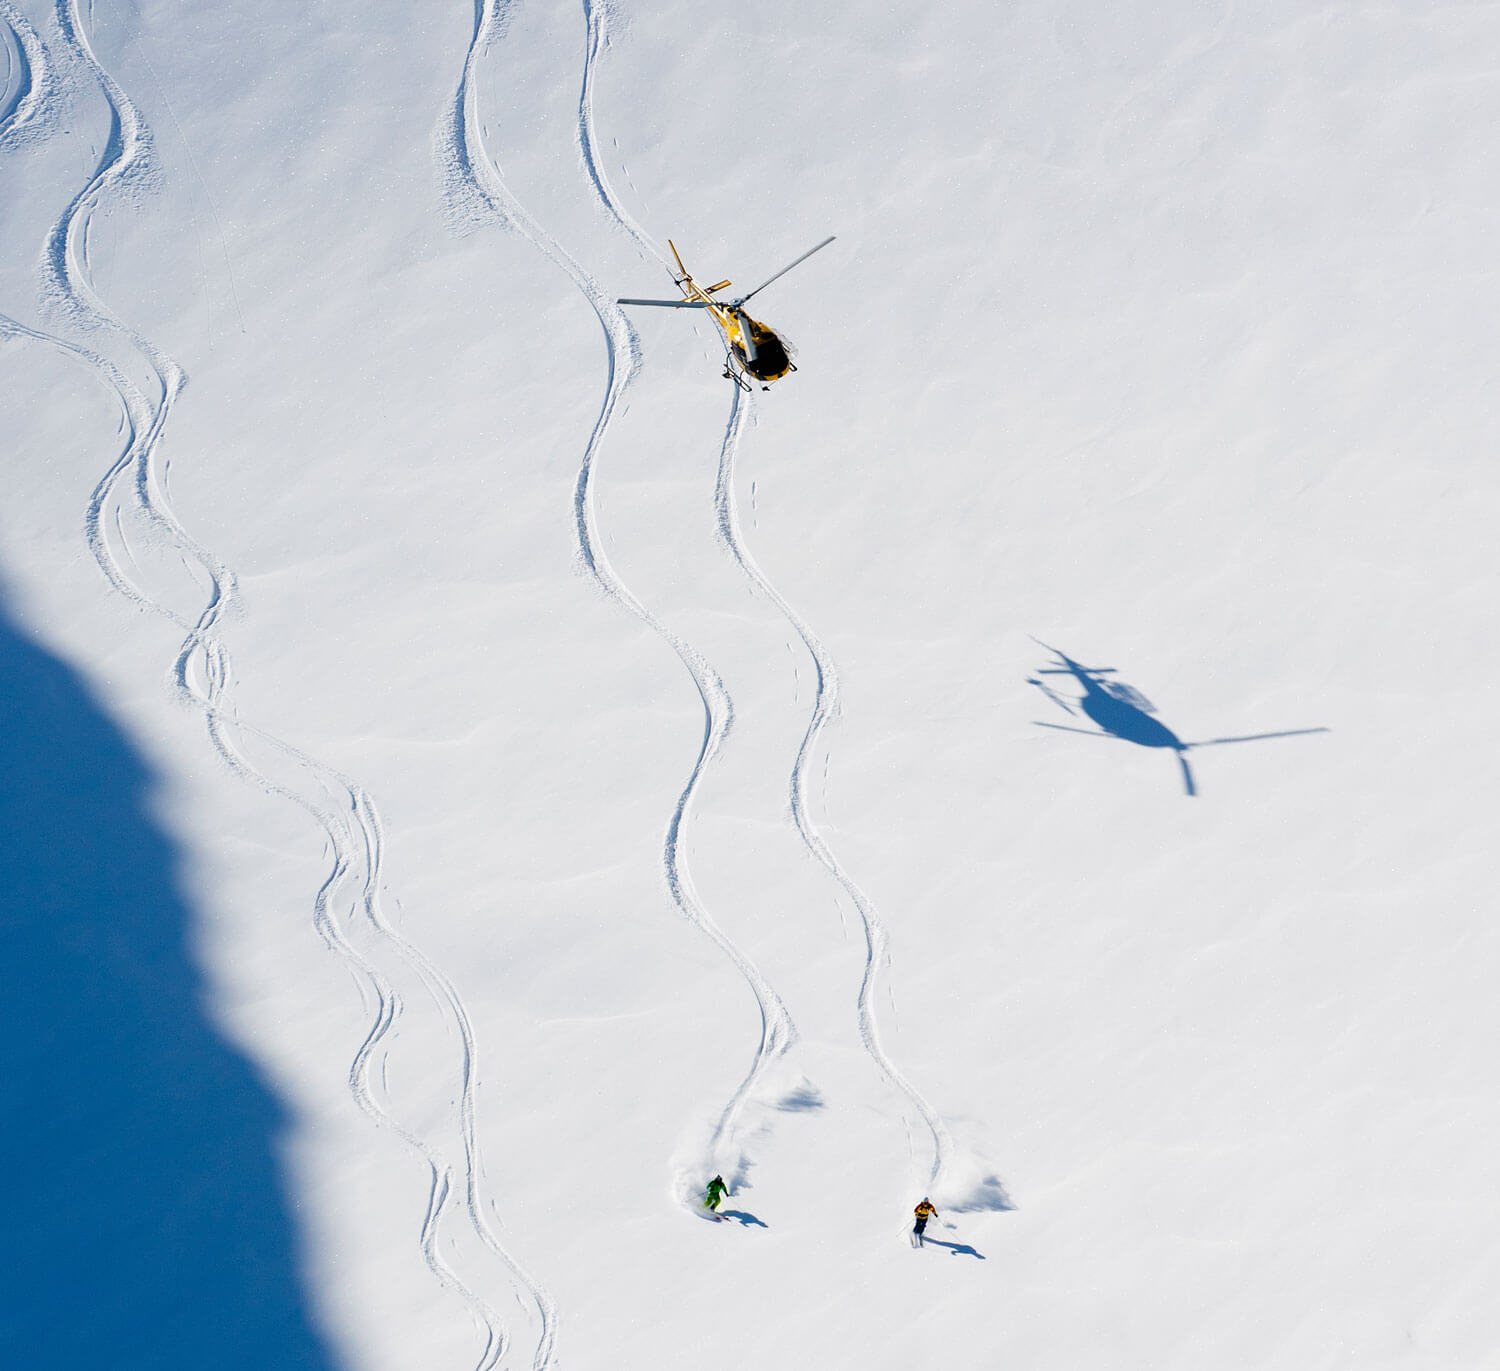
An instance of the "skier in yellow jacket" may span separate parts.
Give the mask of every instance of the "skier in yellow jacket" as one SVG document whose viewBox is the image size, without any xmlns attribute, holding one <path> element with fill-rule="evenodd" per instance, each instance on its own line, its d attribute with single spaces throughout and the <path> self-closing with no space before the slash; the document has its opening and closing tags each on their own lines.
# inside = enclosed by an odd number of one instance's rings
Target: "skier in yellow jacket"
<svg viewBox="0 0 1500 1371">
<path fill-rule="evenodd" d="M 937 1211 L 928 1198 L 924 1197 L 922 1201 L 914 1208 L 915 1222 L 913 1231 L 914 1245 L 923 1247 L 924 1243 L 923 1233 L 929 1219 L 936 1217 Z"/>
</svg>

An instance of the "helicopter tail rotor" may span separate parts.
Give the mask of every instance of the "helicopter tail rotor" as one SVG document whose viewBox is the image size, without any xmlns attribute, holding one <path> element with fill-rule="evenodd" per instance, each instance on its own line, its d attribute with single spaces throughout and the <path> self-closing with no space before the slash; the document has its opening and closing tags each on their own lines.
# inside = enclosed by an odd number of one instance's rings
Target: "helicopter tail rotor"
<svg viewBox="0 0 1500 1371">
<path fill-rule="evenodd" d="M 669 238 L 668 243 L 679 271 L 675 279 L 680 287 L 696 297 L 708 297 L 732 284 L 731 280 L 726 279 L 707 287 L 699 286 L 686 268 L 673 242 Z"/>
</svg>

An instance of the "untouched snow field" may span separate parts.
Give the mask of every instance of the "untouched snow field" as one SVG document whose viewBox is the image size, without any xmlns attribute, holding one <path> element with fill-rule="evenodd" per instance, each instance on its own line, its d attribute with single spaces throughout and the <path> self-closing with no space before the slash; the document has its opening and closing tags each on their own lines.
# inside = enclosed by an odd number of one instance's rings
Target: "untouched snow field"
<svg viewBox="0 0 1500 1371">
<path fill-rule="evenodd" d="M 15 1366 L 323 1371 L 1012 1367 L 1035 1371 L 1456 1371 L 1500 1365 L 1497 754 L 1500 287 L 1500 7 L 1454 3 L 798 4 L 0 0 L 0 681 L 7 965 L 5 1343 Z M 830 232 L 837 240 L 755 301 L 798 347 L 800 370 L 767 393 L 736 394 L 706 318 L 615 306 L 616 296 L 670 296 L 668 237 L 700 278 L 752 286 Z M 1114 737 L 1098 731 L 1047 643 L 1116 684 Z M 1198 749 L 1146 746 L 1146 696 L 1178 742 L 1327 730 Z M 694 1212 L 715 1170 L 732 1183 L 724 1224 Z M 921 1252 L 905 1236 L 924 1193 L 945 1219 Z"/>
</svg>

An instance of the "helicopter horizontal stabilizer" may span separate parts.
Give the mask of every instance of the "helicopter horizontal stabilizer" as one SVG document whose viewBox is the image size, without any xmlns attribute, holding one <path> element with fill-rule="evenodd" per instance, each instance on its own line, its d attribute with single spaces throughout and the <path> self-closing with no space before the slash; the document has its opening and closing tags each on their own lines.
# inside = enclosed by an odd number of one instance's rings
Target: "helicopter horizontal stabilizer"
<svg viewBox="0 0 1500 1371">
<path fill-rule="evenodd" d="M 615 303 L 622 305 L 630 305 L 675 308 L 707 308 L 705 302 L 697 301 L 678 300 L 674 301 L 668 300 L 620 298 Z"/>
</svg>

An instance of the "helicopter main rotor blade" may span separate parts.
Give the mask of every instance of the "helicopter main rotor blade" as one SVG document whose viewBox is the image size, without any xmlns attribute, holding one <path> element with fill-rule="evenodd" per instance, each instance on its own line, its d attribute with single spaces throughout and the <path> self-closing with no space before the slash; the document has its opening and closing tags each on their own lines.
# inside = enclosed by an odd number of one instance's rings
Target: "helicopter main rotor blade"
<svg viewBox="0 0 1500 1371">
<path fill-rule="evenodd" d="M 1043 692 L 1049 699 L 1071 715 L 1076 715 L 1077 713 L 1072 704 L 1060 694 L 1052 689 L 1045 683 L 1030 676 L 1026 682 L 1035 686 Z"/>
<path fill-rule="evenodd" d="M 677 301 L 648 299 L 618 298 L 616 303 L 622 305 L 630 305 L 675 308 L 707 308 L 704 301 Z"/>
<path fill-rule="evenodd" d="M 785 274 L 830 243 L 835 240 L 836 234 L 830 236 L 804 253 L 747 294 L 733 302 L 732 307 L 737 309 L 742 306 L 750 299 Z"/>
<path fill-rule="evenodd" d="M 1066 654 L 1037 638 L 1033 635 L 1028 635 L 1031 640 L 1064 661 L 1072 661 Z M 1110 674 L 1116 672 L 1115 668 L 1084 667 L 1075 663 L 1083 671 L 1090 674 Z M 1040 674 L 1074 674 L 1071 666 L 1062 668 L 1048 668 L 1040 669 Z"/>
<path fill-rule="evenodd" d="M 1079 728 L 1041 721 L 1031 721 L 1036 726 L 1045 727 L 1059 731 L 1067 731 L 1086 736 L 1102 738 L 1118 738 L 1118 735 L 1101 731 Z"/>
<path fill-rule="evenodd" d="M 1185 744 L 1185 747 L 1195 748 L 1207 746 L 1271 739 L 1319 733 L 1331 731 L 1326 727 L 1311 728 L 1232 737 L 1218 738 Z"/>
</svg>

